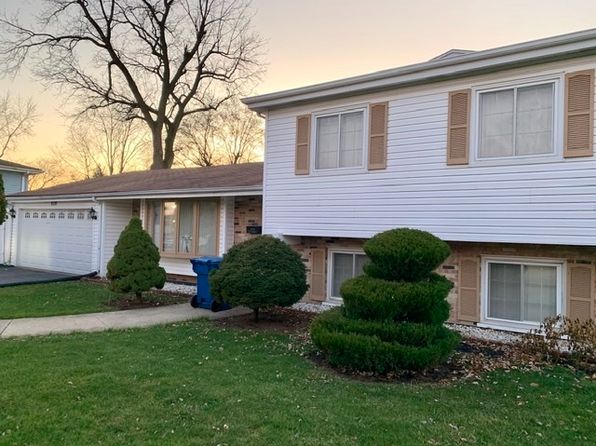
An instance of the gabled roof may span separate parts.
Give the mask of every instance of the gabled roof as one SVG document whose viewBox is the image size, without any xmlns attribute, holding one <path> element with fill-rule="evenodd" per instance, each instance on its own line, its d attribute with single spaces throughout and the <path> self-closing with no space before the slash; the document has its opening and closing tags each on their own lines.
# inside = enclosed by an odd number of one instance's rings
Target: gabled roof
<svg viewBox="0 0 596 446">
<path fill-rule="evenodd" d="M 547 62 L 596 55 L 596 28 L 573 33 L 459 55 L 455 57 L 441 57 L 425 62 L 387 70 L 294 89 L 246 98 L 242 100 L 252 111 L 265 112 L 273 109 L 376 92 L 409 86 L 425 84 L 493 72 Z"/>
<path fill-rule="evenodd" d="M 14 171 L 28 173 L 32 174 L 41 173 L 43 170 L 36 168 L 17 163 L 5 160 L 0 160 L 0 171 Z"/>
<path fill-rule="evenodd" d="M 428 61 L 444 60 L 453 58 L 468 54 L 475 52 L 471 50 L 459 49 L 451 49 L 434 57 Z"/>
<path fill-rule="evenodd" d="M 247 163 L 245 164 L 191 168 L 183 168 L 130 172 L 117 175 L 101 177 L 10 195 L 12 199 L 57 198 L 55 199 L 76 198 L 140 197 L 179 194 L 211 194 L 236 192 L 240 191 L 258 193 L 262 190 L 262 163 Z"/>
</svg>

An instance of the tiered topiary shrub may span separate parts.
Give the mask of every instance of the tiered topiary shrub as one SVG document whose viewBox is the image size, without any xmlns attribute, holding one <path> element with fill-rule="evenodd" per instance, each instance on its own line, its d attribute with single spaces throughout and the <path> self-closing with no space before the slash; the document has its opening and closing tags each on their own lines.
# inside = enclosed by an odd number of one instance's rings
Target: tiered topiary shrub
<svg viewBox="0 0 596 446">
<path fill-rule="evenodd" d="M 451 253 L 446 243 L 429 233 L 411 229 L 394 229 L 377 235 L 365 243 L 364 248 L 369 260 L 364 269 L 366 274 L 347 281 L 341 287 L 343 306 L 320 315 L 311 325 L 311 336 L 315 345 L 325 354 L 331 365 L 352 370 L 380 373 L 396 372 L 403 370 L 421 370 L 434 366 L 447 359 L 459 342 L 459 335 L 442 325 L 449 318 L 449 305 L 446 298 L 453 285 L 448 279 L 433 272 Z"/>
</svg>

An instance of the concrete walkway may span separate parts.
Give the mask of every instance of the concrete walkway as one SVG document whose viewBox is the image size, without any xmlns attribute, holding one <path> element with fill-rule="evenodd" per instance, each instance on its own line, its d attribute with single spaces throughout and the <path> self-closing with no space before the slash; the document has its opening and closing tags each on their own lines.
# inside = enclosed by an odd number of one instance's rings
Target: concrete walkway
<svg viewBox="0 0 596 446">
<path fill-rule="evenodd" d="M 13 319 L 14 320 L 0 320 L 0 338 L 46 335 L 51 334 L 62 334 L 74 332 L 87 332 L 150 326 L 190 320 L 199 318 L 218 319 L 248 313 L 252 310 L 240 307 L 225 311 L 214 313 L 209 310 L 192 308 L 188 303 L 161 307 L 76 315 Z"/>
</svg>

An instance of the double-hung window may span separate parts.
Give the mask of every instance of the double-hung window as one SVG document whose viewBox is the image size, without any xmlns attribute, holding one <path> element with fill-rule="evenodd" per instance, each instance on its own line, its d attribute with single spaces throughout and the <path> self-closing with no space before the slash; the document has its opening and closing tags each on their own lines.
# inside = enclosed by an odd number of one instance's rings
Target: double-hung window
<svg viewBox="0 0 596 446">
<path fill-rule="evenodd" d="M 217 255 L 218 226 L 219 218 L 219 206 L 217 200 L 182 200 L 178 201 L 154 201 L 148 203 L 147 215 L 148 219 L 148 230 L 154 242 L 159 248 L 163 255 L 186 257 L 192 256 Z"/>
<path fill-rule="evenodd" d="M 359 109 L 330 114 L 315 116 L 315 170 L 362 167 L 364 163 L 365 113 L 363 109 Z"/>
<path fill-rule="evenodd" d="M 329 283 L 330 285 L 329 296 L 332 298 L 340 298 L 341 296 L 340 290 L 343 283 L 347 280 L 363 274 L 363 267 L 367 260 L 367 256 L 365 254 L 357 252 L 339 252 L 331 252 L 330 273 Z"/>
<path fill-rule="evenodd" d="M 520 157 L 547 155 L 555 153 L 555 81 L 538 84 L 482 91 L 478 95 L 478 124 L 477 159 L 486 159 Z"/>
<path fill-rule="evenodd" d="M 557 263 L 545 263 L 526 261 L 521 262 L 513 261 L 489 260 L 485 262 L 486 270 L 485 315 L 487 320 L 498 320 L 521 324 L 540 324 L 544 319 L 561 313 L 561 276 L 562 265 Z"/>
</svg>

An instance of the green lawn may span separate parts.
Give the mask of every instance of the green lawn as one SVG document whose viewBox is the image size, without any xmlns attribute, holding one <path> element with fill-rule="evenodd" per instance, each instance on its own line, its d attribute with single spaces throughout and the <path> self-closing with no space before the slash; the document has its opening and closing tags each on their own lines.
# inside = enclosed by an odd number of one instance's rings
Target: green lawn
<svg viewBox="0 0 596 446">
<path fill-rule="evenodd" d="M 218 328 L 205 320 L 148 329 L 0 341 L 0 409 L 0 444 L 62 445 L 66 444 L 137 445 L 433 445 L 477 444 L 482 445 L 593 445 L 596 414 L 596 383 L 561 368 L 539 373 L 493 373 L 480 382 L 450 385 L 367 383 L 350 380 L 316 367 L 296 351 L 296 341 L 283 335 L 259 334 Z"/>
<path fill-rule="evenodd" d="M 112 300 L 122 296 L 117 293 L 111 292 L 105 285 L 86 281 L 74 281 L 45 284 L 28 285 L 0 288 L 0 319 L 11 319 L 16 318 L 79 314 L 106 311 L 111 311 L 117 309 L 109 305 Z M 181 299 L 159 296 L 160 300 L 171 300 L 175 302 Z M 155 295 L 148 294 L 147 299 L 155 299 Z"/>
</svg>

